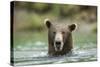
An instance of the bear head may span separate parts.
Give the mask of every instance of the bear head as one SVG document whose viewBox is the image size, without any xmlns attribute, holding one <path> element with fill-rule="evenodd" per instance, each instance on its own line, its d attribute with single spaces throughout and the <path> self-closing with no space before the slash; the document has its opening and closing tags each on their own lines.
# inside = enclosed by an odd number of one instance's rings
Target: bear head
<svg viewBox="0 0 100 67">
<path fill-rule="evenodd" d="M 48 29 L 48 37 L 49 45 L 49 49 L 50 53 L 53 53 L 55 52 L 58 53 L 56 52 L 60 53 L 64 53 L 65 51 L 65 53 L 70 50 L 67 49 L 72 49 L 72 30 L 73 32 L 76 28 L 76 24 L 72 23 L 74 24 L 65 25 L 67 24 L 52 23 L 48 18 L 47 20 L 46 18 L 45 23 Z M 52 52 L 52 51 L 53 51 L 53 52 Z"/>
</svg>

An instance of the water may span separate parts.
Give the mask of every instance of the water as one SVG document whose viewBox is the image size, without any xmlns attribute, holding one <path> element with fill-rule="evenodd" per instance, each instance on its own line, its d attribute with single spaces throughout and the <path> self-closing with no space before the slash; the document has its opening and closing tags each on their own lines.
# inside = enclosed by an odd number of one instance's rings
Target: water
<svg viewBox="0 0 100 67">
<path fill-rule="evenodd" d="M 15 36 L 15 40 L 16 40 L 14 43 L 14 64 L 15 66 L 26 65 L 31 65 L 46 64 L 52 64 L 57 63 L 55 64 L 62 63 L 66 63 L 77 62 L 81 62 L 96 61 L 97 59 L 97 49 L 96 34 L 85 34 L 85 35 L 81 33 L 79 33 L 83 35 L 82 36 L 76 33 L 75 32 L 73 36 L 74 42 L 74 48 L 72 53 L 68 54 L 63 56 L 55 57 L 48 56 L 48 48 L 47 48 L 48 46 L 47 37 L 45 37 L 47 33 L 46 32 L 44 33 L 45 32 L 40 33 L 36 33 L 36 34 L 32 32 L 33 33 L 29 33 L 23 34 L 25 33 L 18 33 L 20 34 L 19 36 L 17 32 L 17 36 Z M 30 35 L 25 35 L 28 34 Z M 37 37 L 39 38 L 36 38 Z"/>
<path fill-rule="evenodd" d="M 48 56 L 47 51 L 15 51 L 15 65 L 30 65 L 45 64 L 58 63 L 62 63 L 77 62 L 81 62 L 85 61 L 83 62 L 90 61 L 96 61 L 97 60 L 96 57 L 97 59 L 96 53 L 96 49 L 89 49 L 91 50 L 86 51 L 88 50 L 84 51 L 85 50 L 78 51 L 74 51 L 73 54 L 68 56 L 68 55 L 61 56 L 57 57 L 52 57 Z"/>
</svg>

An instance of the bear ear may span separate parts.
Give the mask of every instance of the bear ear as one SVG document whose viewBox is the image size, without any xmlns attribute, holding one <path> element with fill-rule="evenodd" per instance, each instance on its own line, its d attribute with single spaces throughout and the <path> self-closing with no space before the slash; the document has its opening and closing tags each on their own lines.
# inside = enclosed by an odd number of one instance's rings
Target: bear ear
<svg viewBox="0 0 100 67">
<path fill-rule="evenodd" d="M 45 19 L 44 21 L 48 29 L 49 27 L 50 29 L 51 25 L 52 25 L 50 20 L 49 19 Z"/>
<path fill-rule="evenodd" d="M 72 31 L 76 29 L 77 25 L 78 24 L 73 24 L 69 25 L 69 27 L 70 31 Z"/>
</svg>

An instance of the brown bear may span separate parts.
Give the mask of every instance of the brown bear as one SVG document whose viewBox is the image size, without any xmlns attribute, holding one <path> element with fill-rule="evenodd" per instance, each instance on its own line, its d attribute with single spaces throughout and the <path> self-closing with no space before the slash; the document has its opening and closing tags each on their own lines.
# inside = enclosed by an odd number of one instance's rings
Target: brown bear
<svg viewBox="0 0 100 67">
<path fill-rule="evenodd" d="M 48 29 L 48 44 L 49 42 L 48 49 L 48 54 L 51 56 L 57 56 L 64 55 L 70 52 L 71 52 L 71 51 L 73 47 L 72 31 L 75 30 L 76 26 L 76 24 L 64 25 L 66 24 L 60 24 L 56 23 L 58 24 L 54 23 L 50 23 L 52 22 L 48 19 L 45 19 L 45 23 Z"/>
</svg>

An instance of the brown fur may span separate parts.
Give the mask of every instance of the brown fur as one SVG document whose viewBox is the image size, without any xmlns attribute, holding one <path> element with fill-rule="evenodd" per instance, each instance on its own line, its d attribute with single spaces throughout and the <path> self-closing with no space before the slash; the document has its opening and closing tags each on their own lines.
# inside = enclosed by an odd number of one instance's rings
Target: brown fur
<svg viewBox="0 0 100 67">
<path fill-rule="evenodd" d="M 51 56 L 55 56 L 64 55 L 68 53 L 72 50 L 73 46 L 72 33 L 72 32 L 76 27 L 76 25 L 74 24 L 70 25 L 60 24 L 53 24 L 48 20 L 46 21 L 46 25 L 48 28 L 48 44 L 49 42 L 48 49 L 48 54 Z M 56 31 L 63 32 L 64 32 L 64 34 L 62 33 L 63 34 L 64 44 L 63 49 L 60 51 L 55 51 L 54 46 L 54 36 L 55 36 L 53 32 L 58 32 Z"/>
</svg>

